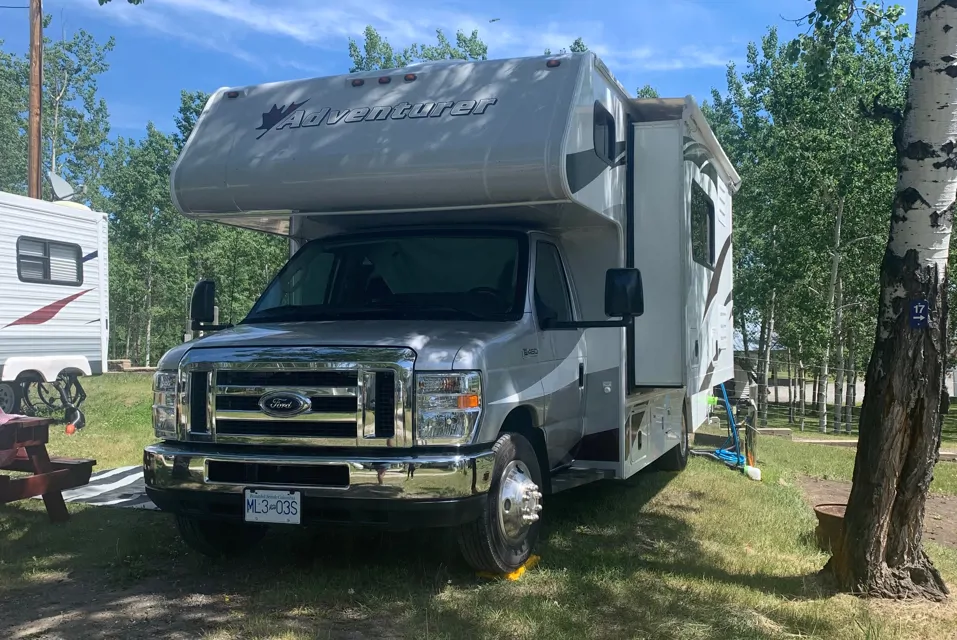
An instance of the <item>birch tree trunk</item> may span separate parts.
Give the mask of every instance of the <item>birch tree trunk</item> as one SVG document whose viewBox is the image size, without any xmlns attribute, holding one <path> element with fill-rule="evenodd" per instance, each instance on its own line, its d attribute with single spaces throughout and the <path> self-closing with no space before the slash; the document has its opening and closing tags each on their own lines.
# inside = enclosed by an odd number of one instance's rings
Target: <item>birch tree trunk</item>
<svg viewBox="0 0 957 640">
<path fill-rule="evenodd" d="M 844 538 L 827 565 L 843 589 L 867 595 L 896 598 L 924 597 L 940 602 L 949 591 L 923 548 L 922 539 L 926 500 L 939 452 L 947 331 L 947 265 L 957 180 L 957 0 L 918 0 L 911 75 L 905 111 L 895 134 L 899 174 L 887 245 L 880 272 L 881 291 L 876 337 L 867 372 L 852 488 L 845 516 Z M 926 300 L 930 317 L 912 324 L 911 304 Z"/>
<path fill-rule="evenodd" d="M 833 231 L 831 269 L 827 299 L 827 306 L 828 322 L 832 324 L 831 331 L 825 344 L 821 360 L 820 375 L 820 383 L 815 397 L 818 407 L 819 430 L 824 434 L 827 430 L 827 411 L 826 400 L 829 372 L 830 342 L 833 335 L 833 325 L 835 314 L 835 299 L 838 282 L 838 277 L 840 258 L 841 227 L 842 223 L 845 199 L 842 195 L 838 200 Z"/>
<path fill-rule="evenodd" d="M 151 363 L 152 333 L 152 328 L 153 312 L 152 308 L 153 296 L 153 285 L 152 262 L 150 262 L 147 274 L 146 285 L 146 294 L 145 307 L 146 317 L 145 340 L 145 348 L 144 367 L 150 367 Z"/>
<path fill-rule="evenodd" d="M 803 361 L 803 354 L 801 342 L 799 340 L 798 347 L 798 361 L 797 365 L 798 371 L 799 409 L 800 419 L 800 430 L 804 431 L 805 427 L 806 411 L 806 380 L 805 369 Z"/>
<path fill-rule="evenodd" d="M 795 421 L 795 394 L 796 388 L 795 381 L 792 370 L 791 351 L 789 348 L 787 351 L 787 366 L 788 388 L 788 420 L 789 424 L 793 424 Z"/>
<path fill-rule="evenodd" d="M 765 334 L 764 349 L 762 354 L 761 383 L 759 390 L 761 413 L 761 426 L 766 428 L 768 425 L 768 415 L 769 395 L 768 386 L 770 366 L 770 355 L 773 342 L 772 340 L 774 323 L 776 291 L 772 290 L 770 306 Z"/>
<path fill-rule="evenodd" d="M 837 434 L 841 431 L 843 402 L 842 401 L 845 372 L 843 330 L 842 332 L 843 316 L 843 293 L 842 280 L 839 276 L 837 282 L 835 299 L 836 303 L 834 320 L 835 362 L 836 366 L 835 375 L 834 400 L 834 430 Z"/>
<path fill-rule="evenodd" d="M 779 378 L 778 366 L 776 362 L 771 364 L 771 372 L 770 376 L 774 391 L 773 390 L 774 398 L 774 404 L 776 405 L 780 404 L 779 391 L 779 386 L 778 382 Z"/>
<path fill-rule="evenodd" d="M 853 342 L 849 348 L 846 367 L 848 371 L 848 381 L 844 406 L 844 432 L 851 435 L 852 427 L 853 410 L 855 402 L 857 378 L 854 353 Z"/>
</svg>

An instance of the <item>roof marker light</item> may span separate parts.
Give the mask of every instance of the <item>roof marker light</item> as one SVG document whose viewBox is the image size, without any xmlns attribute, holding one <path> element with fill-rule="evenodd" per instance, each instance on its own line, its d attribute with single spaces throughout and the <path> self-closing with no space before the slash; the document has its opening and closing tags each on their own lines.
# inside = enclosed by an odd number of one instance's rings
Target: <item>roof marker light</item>
<svg viewBox="0 0 957 640">
<path fill-rule="evenodd" d="M 238 97 L 239 97 L 240 93 L 239 91 L 228 91 L 225 96 L 229 99 L 234 99 Z"/>
<path fill-rule="evenodd" d="M 546 66 L 549 68 L 554 68 L 560 66 L 561 62 L 560 60 L 556 59 L 551 59 L 546 62 Z"/>
<path fill-rule="evenodd" d="M 383 76 L 378 79 L 378 83 L 381 84 L 387 84 L 391 82 L 391 78 L 387 76 Z"/>
<path fill-rule="evenodd" d="M 410 73 L 411 74 L 407 74 L 403 77 L 406 82 L 410 82 L 414 81 L 418 77 L 414 74 Z"/>
<path fill-rule="evenodd" d="M 362 79 L 352 79 L 351 83 L 353 87 L 359 87 L 364 85 L 364 80 Z"/>
</svg>

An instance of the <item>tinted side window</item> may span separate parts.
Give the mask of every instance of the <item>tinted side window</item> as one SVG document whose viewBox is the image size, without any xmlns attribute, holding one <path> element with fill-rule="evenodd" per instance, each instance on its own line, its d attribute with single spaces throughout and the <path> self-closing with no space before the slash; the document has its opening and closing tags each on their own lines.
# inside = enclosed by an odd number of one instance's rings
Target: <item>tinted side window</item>
<svg viewBox="0 0 957 640">
<path fill-rule="evenodd" d="M 692 254 L 694 261 L 708 267 L 713 267 L 715 262 L 714 218 L 715 214 L 714 206 L 710 198 L 696 182 L 692 182 L 691 205 L 691 220 Z"/>
<path fill-rule="evenodd" d="M 17 242 L 17 256 L 18 278 L 23 282 L 72 286 L 78 286 L 83 283 L 82 250 L 78 245 L 25 237 L 20 237 Z"/>
<path fill-rule="evenodd" d="M 537 317 L 541 325 L 547 320 L 565 322 L 573 320 L 571 310 L 568 286 L 557 247 L 550 243 L 541 242 L 537 244 L 534 294 Z"/>
<path fill-rule="evenodd" d="M 593 133 L 596 155 L 609 165 L 614 165 L 616 158 L 616 146 L 615 121 L 612 115 L 600 102 L 596 101 L 594 105 L 594 128 Z"/>
</svg>

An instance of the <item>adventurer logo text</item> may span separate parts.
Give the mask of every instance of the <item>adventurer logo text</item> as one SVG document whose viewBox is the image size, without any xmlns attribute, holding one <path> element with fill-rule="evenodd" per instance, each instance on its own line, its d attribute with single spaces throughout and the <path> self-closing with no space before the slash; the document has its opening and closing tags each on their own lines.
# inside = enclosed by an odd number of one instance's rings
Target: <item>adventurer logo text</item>
<svg viewBox="0 0 957 640">
<path fill-rule="evenodd" d="M 488 108 L 498 103 L 496 98 L 484 98 L 477 100 L 443 101 L 410 103 L 403 102 L 390 106 L 359 107 L 352 109 L 333 109 L 325 107 L 310 110 L 301 108 L 310 100 L 281 106 L 273 105 L 270 111 L 262 114 L 262 124 L 255 130 L 263 132 L 256 139 L 262 138 L 267 132 L 320 126 L 323 124 L 331 126 L 341 123 L 352 123 L 412 119 L 481 115 L 485 114 Z"/>
</svg>

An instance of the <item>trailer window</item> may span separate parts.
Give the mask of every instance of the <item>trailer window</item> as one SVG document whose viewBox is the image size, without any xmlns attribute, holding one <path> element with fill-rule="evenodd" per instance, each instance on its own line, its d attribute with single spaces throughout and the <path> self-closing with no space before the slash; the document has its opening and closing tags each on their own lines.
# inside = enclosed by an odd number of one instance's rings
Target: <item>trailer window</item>
<svg viewBox="0 0 957 640">
<path fill-rule="evenodd" d="M 614 166 L 617 158 L 616 146 L 615 118 L 612 115 L 599 101 L 595 101 L 594 108 L 594 136 L 595 151 L 599 158 L 610 166 Z"/>
<path fill-rule="evenodd" d="M 83 282 L 83 274 L 82 251 L 80 245 L 26 237 L 19 237 L 17 243 L 17 263 L 19 280 L 23 282 L 71 286 L 80 286 Z"/>
<path fill-rule="evenodd" d="M 539 242 L 537 246 L 534 299 L 538 320 L 541 326 L 546 321 L 568 322 L 573 320 L 572 315 L 568 284 L 557 247 L 553 244 L 545 242 Z"/>
<path fill-rule="evenodd" d="M 715 213 L 714 206 L 710 198 L 696 182 L 692 181 L 691 196 L 691 228 L 692 256 L 694 261 L 710 268 L 714 267 L 715 259 L 714 219 Z"/>
</svg>

